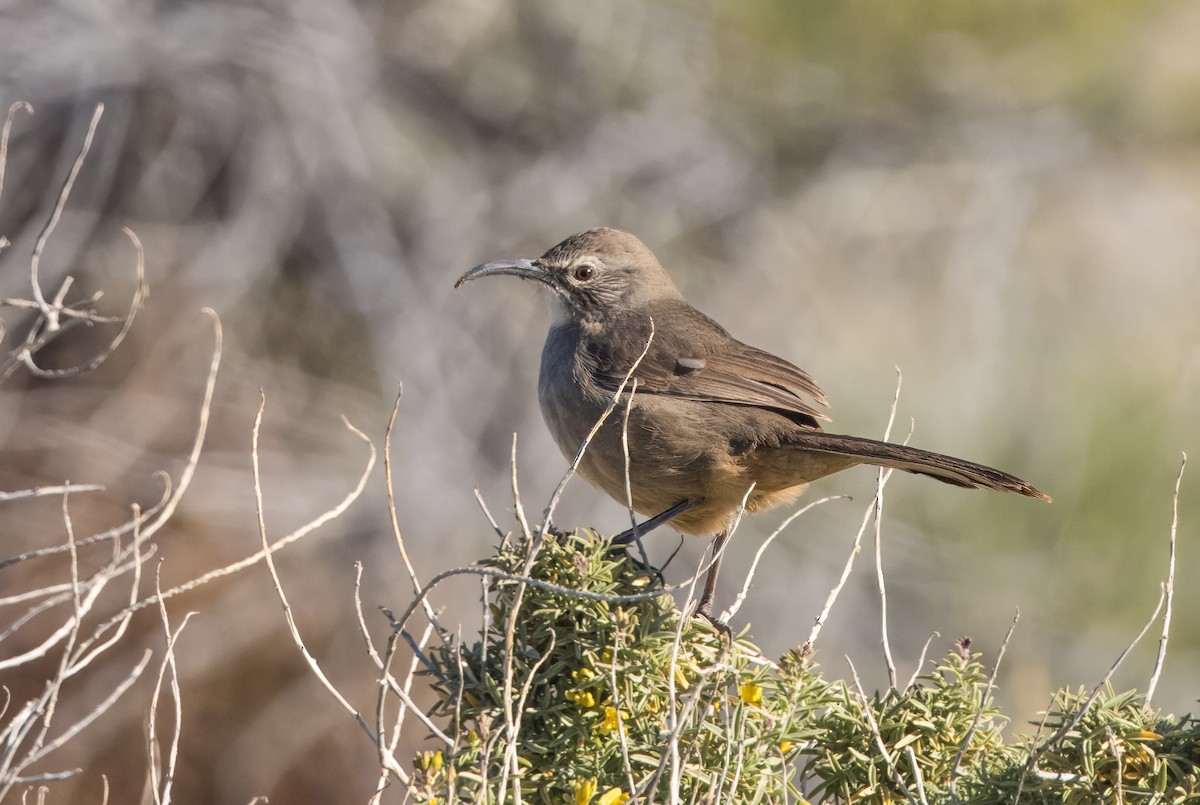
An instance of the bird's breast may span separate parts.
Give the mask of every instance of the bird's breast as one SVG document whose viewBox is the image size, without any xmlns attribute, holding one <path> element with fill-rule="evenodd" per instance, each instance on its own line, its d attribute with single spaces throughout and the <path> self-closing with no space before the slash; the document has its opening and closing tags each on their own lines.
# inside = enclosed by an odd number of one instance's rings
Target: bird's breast
<svg viewBox="0 0 1200 805">
<path fill-rule="evenodd" d="M 547 428 L 563 453 L 569 458 L 573 457 L 589 431 L 601 415 L 607 404 L 607 399 L 589 389 L 584 373 L 579 365 L 579 340 L 576 327 L 570 324 L 551 328 L 543 349 L 539 378 L 539 402 Z"/>
</svg>

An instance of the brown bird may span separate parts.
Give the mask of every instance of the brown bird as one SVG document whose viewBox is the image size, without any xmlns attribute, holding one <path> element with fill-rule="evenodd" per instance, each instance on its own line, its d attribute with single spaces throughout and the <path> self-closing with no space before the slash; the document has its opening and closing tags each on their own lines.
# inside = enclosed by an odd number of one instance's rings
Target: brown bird
<svg viewBox="0 0 1200 805">
<path fill-rule="evenodd" d="M 544 420 L 563 453 L 571 460 L 644 350 L 646 354 L 631 375 L 632 403 L 628 412 L 628 468 L 634 510 L 653 517 L 639 529 L 641 533 L 666 520 L 683 533 L 718 536 L 713 552 L 718 556 L 727 531 L 748 490 L 747 512 L 761 511 L 794 500 L 811 481 L 862 463 L 926 475 L 956 486 L 1011 491 L 1048 502 L 1050 498 L 1021 479 L 992 468 L 950 456 L 871 439 L 823 432 L 827 399 L 810 375 L 787 361 L 736 340 L 718 323 L 689 305 L 652 252 L 632 234 L 603 227 L 569 237 L 536 259 L 495 260 L 466 271 L 455 286 L 483 276 L 507 274 L 537 281 L 550 290 L 552 319 L 541 357 L 539 397 Z M 610 416 L 591 440 L 577 471 L 618 502 L 627 503 L 623 399 L 616 415 Z M 698 611 L 707 614 L 720 565 L 712 565 Z M 615 540 L 628 542 L 630 531 Z"/>
</svg>

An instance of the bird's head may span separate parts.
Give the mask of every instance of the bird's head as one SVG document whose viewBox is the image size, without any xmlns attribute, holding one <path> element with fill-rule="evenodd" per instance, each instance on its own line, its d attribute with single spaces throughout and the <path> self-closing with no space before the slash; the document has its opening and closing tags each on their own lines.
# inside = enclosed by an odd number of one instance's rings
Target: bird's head
<svg viewBox="0 0 1200 805">
<path fill-rule="evenodd" d="M 522 258 L 491 261 L 472 268 L 456 282 L 455 287 L 482 276 L 506 274 L 539 281 L 552 291 L 555 324 L 572 320 L 580 322 L 599 322 L 624 313 L 634 312 L 656 300 L 681 297 L 674 284 L 653 253 L 635 236 L 617 229 L 599 228 L 571 236 L 535 259 Z"/>
</svg>

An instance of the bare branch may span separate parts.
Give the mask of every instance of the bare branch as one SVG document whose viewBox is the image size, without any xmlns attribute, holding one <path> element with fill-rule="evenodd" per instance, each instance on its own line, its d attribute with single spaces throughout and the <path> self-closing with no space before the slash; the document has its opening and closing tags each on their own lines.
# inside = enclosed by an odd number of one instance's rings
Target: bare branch
<svg viewBox="0 0 1200 805">
<path fill-rule="evenodd" d="M 622 395 L 648 352 L 655 336 L 654 319 L 650 318 L 650 332 L 645 346 L 624 377 L 613 395 L 612 399 L 585 438 L 568 469 L 554 491 L 545 510 L 539 536 L 543 538 L 550 525 L 553 512 L 557 505 L 567 483 L 577 470 L 590 443 L 618 404 Z"/>
<path fill-rule="evenodd" d="M 880 596 L 881 643 L 891 689 L 896 691 L 897 685 L 896 667 L 891 651 L 888 630 L 888 613 L 886 589 L 882 560 L 882 519 L 885 482 L 893 470 L 881 468 L 878 471 L 874 508 L 875 538 L 874 543 L 877 584 Z M 896 366 L 896 387 L 883 438 L 884 442 L 889 439 L 894 422 L 902 384 L 902 376 L 899 366 Z M 913 431 L 910 426 L 909 439 Z"/>
<path fill-rule="evenodd" d="M 260 390 L 260 405 L 253 424 L 251 458 L 258 525 L 262 548 L 258 553 L 265 559 L 292 638 L 313 675 L 345 710 L 350 713 L 373 742 L 379 743 L 379 738 L 362 715 L 329 680 L 307 647 L 299 631 L 273 559 L 274 547 L 268 540 L 264 509 L 259 456 L 259 437 L 266 401 L 265 392 Z M 392 757 L 387 760 L 389 769 L 407 782 L 407 774 Z M 346 426 L 370 445 L 369 439 L 344 419 Z M 333 518 L 323 516 L 310 522 L 311 529 Z M 374 465 L 375 451 L 373 445 L 367 471 Z"/>
<path fill-rule="evenodd" d="M 905 783 L 899 772 L 883 738 L 858 674 L 853 663 L 847 655 L 846 660 L 850 666 L 856 690 L 860 698 L 863 713 L 872 731 L 877 747 L 885 761 L 890 776 L 900 789 L 904 796 L 913 804 L 918 802 Z M 923 805 L 927 805 L 922 792 L 920 801 Z"/>
<path fill-rule="evenodd" d="M 517 460 L 517 447 L 518 437 L 514 431 L 511 447 L 511 488 L 514 501 L 514 512 L 521 527 L 523 536 L 527 542 L 533 542 L 533 535 L 525 514 L 519 491 Z M 533 553 L 531 553 L 529 560 L 532 564 Z"/>
<path fill-rule="evenodd" d="M 952 795 L 955 795 L 957 781 L 962 772 L 961 763 L 968 749 L 982 717 L 983 712 L 991 696 L 1000 665 L 1019 619 L 1019 609 L 1014 613 L 1014 617 L 998 651 L 996 660 L 972 722 L 964 737 L 953 764 L 949 788 Z"/>
<path fill-rule="evenodd" d="M 133 231 L 126 226 L 123 230 L 133 243 L 137 257 L 135 266 L 137 282 L 128 312 L 122 320 L 122 327 L 107 346 L 97 355 L 84 364 L 60 369 L 48 369 L 37 366 L 33 359 L 33 354 L 61 329 L 61 325 L 57 325 L 51 330 L 48 326 L 35 344 L 25 349 L 19 357 L 30 371 L 40 377 L 61 377 L 93 370 L 103 363 L 118 347 L 127 335 L 148 293 L 144 270 L 144 252 L 141 242 Z M 54 302 L 53 309 L 56 318 L 67 311 L 63 306 L 61 298 L 70 284 L 64 280 L 63 286 Z M 81 319 L 91 323 L 105 321 L 91 312 L 79 315 Z"/>
<path fill-rule="evenodd" d="M 60 220 L 71 191 L 89 152 L 100 119 L 104 110 L 104 103 L 98 103 L 95 109 L 81 149 L 74 162 L 58 198 L 55 208 L 37 240 L 31 260 L 31 283 L 34 297 L 42 308 L 46 329 L 50 331 L 58 330 L 59 323 L 56 310 L 46 303 L 41 289 L 38 275 L 41 256 L 50 236 Z"/>
<path fill-rule="evenodd" d="M 420 589 L 420 584 L 411 560 L 408 554 L 399 524 L 394 492 L 394 483 L 391 458 L 391 440 L 403 392 L 403 383 L 398 389 L 385 432 L 384 452 L 383 457 L 387 494 L 388 511 L 392 528 L 402 560 L 412 583 L 414 593 Z"/>
<path fill-rule="evenodd" d="M 824 625 L 837 598 L 847 582 L 856 557 L 861 549 L 861 542 L 868 523 L 874 511 L 874 504 L 864 512 L 862 521 L 853 541 L 851 550 L 844 565 L 843 570 L 839 579 L 831 590 L 824 605 L 818 615 L 808 638 L 801 646 L 801 654 L 806 657 L 810 656 L 815 647 L 815 643 Z M 884 484 L 890 476 L 885 474 L 883 480 Z"/>
<path fill-rule="evenodd" d="M 414 594 L 418 592 L 421 586 L 413 564 L 408 554 L 399 524 L 395 502 L 394 485 L 391 458 L 391 439 L 403 391 L 403 384 L 398 389 L 386 430 L 383 460 L 384 464 L 387 505 L 393 532 L 404 566 L 412 584 Z M 438 621 L 431 605 L 426 601 L 424 605 L 426 616 L 444 639 L 445 631 Z"/>
<path fill-rule="evenodd" d="M 845 496 L 829 496 L 809 503 L 791 514 L 763 541 L 756 553 L 741 590 L 726 613 L 722 614 L 722 620 L 726 621 L 735 615 L 747 597 L 760 561 L 769 545 L 795 520 L 813 508 L 830 501 L 838 499 Z"/>
<path fill-rule="evenodd" d="M 195 612 L 186 613 L 179 627 L 172 633 L 165 604 L 160 596 L 158 608 L 166 640 L 166 648 L 152 695 L 147 723 L 147 742 L 151 791 L 156 805 L 169 805 L 177 760 L 182 723 L 181 691 L 179 685 L 175 652 L 175 646 L 180 635 Z M 156 728 L 158 704 L 161 694 L 164 678 L 169 671 L 170 677 L 170 688 L 174 706 L 172 743 L 168 753 L 166 767 L 160 779 L 158 742 Z M 155 575 L 155 588 L 161 593 L 160 579 L 161 561 Z"/>
<path fill-rule="evenodd" d="M 89 726 L 112 707 L 138 679 L 154 655 L 154 651 L 146 649 L 142 657 L 108 695 L 87 714 L 63 731 L 61 735 L 43 746 L 30 759 L 29 763 L 35 763 L 69 741 Z"/>
<path fill-rule="evenodd" d="M 10 105 L 5 120 L 2 131 L 0 131 L 0 196 L 2 196 L 8 149 L 13 122 L 17 111 L 23 111 L 30 115 L 34 115 L 34 108 L 28 103 L 24 101 L 19 101 Z"/>
<path fill-rule="evenodd" d="M 933 631 L 926 640 L 922 648 L 920 655 L 913 673 L 905 687 L 906 690 L 912 687 L 916 682 L 920 675 L 921 671 L 925 664 L 928 651 L 933 639 L 941 637 L 939 632 Z"/>
<path fill-rule="evenodd" d="M 476 500 L 489 523 L 498 536 L 502 541 L 506 539 L 506 533 L 501 529 L 492 515 L 478 488 L 474 488 L 474 495 Z"/>
<path fill-rule="evenodd" d="M 1169 558 L 1167 578 L 1165 589 L 1165 608 L 1163 616 L 1163 625 L 1155 662 L 1145 698 L 1147 704 L 1151 702 L 1158 683 L 1164 663 L 1172 615 L 1178 519 L 1178 507 L 1180 488 L 1187 460 L 1187 453 L 1182 453 L 1182 459 L 1173 494 L 1173 510 L 1169 544 Z"/>
<path fill-rule="evenodd" d="M 1037 774 L 1036 763 L 1041 754 L 1075 728 L 1086 712 L 1099 696 L 1126 657 L 1145 635 L 1153 624 L 1162 609 L 1166 595 L 1164 585 L 1153 614 L 1133 641 L 1123 650 L 1104 677 L 1096 686 L 1087 699 L 1070 719 L 1032 752 L 1026 766 Z"/>
<path fill-rule="evenodd" d="M 137 518 L 126 522 L 119 526 L 76 541 L 76 550 L 102 541 L 118 539 L 127 533 L 134 530 L 144 522 L 158 513 L 170 498 L 172 488 L 170 476 L 161 471 L 154 474 L 158 477 L 164 478 L 165 484 L 164 492 L 158 503 L 146 510 Z M 67 552 L 69 547 L 65 544 L 27 551 L 0 561 L 0 571 L 14 564 L 32 559 Z M 13 596 L 0 599 L 0 606 L 25 600 L 26 596 Z M 53 487 L 60 492 L 73 491 L 80 487 L 72 485 L 72 487 Z"/>
<path fill-rule="evenodd" d="M 631 474 L 631 462 L 628 433 L 629 419 L 638 383 L 635 377 L 631 383 L 630 390 L 626 400 L 622 425 L 622 446 L 624 466 L 624 479 L 627 507 L 630 518 L 633 539 L 638 549 L 643 564 L 650 565 L 649 559 L 640 535 L 633 502 Z"/>
<path fill-rule="evenodd" d="M 60 495 L 68 492 L 73 493 L 104 491 L 105 487 L 101 485 L 89 484 L 71 484 L 73 485 L 46 486 L 9 492 L 0 492 L 0 504 L 27 498 Z"/>
<path fill-rule="evenodd" d="M 844 587 L 852 570 L 855 558 L 861 550 L 861 543 L 869 520 L 874 515 L 876 519 L 876 562 L 878 583 L 881 591 L 881 617 L 883 625 L 883 641 L 891 686 L 895 689 L 895 671 L 887 641 L 886 618 L 886 593 L 883 585 L 882 567 L 880 561 L 880 518 L 884 489 L 892 474 L 893 470 L 881 468 L 877 479 L 876 494 L 871 506 L 864 513 L 863 519 L 853 541 L 851 550 L 838 581 L 831 590 L 825 604 L 815 620 L 809 637 L 801 647 L 801 654 L 806 657 L 810 656 L 815 646 L 815 642 L 821 631 L 837 598 Z M 897 386 L 884 437 L 885 441 L 890 435 L 899 394 L 901 378 L 897 367 Z"/>
</svg>

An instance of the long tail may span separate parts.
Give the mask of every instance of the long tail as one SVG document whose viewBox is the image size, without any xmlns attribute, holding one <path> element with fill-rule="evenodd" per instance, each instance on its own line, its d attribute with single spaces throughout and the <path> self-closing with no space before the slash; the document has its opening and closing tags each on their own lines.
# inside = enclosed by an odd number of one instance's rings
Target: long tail
<svg viewBox="0 0 1200 805">
<path fill-rule="evenodd" d="M 983 487 L 996 490 L 1009 491 L 1048 502 L 1051 498 L 1022 479 L 993 468 L 950 456 L 905 446 L 858 437 L 814 431 L 789 435 L 788 443 L 805 450 L 854 457 L 867 464 L 892 468 L 928 476 L 949 484 L 969 488 Z"/>
</svg>

